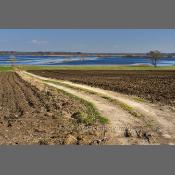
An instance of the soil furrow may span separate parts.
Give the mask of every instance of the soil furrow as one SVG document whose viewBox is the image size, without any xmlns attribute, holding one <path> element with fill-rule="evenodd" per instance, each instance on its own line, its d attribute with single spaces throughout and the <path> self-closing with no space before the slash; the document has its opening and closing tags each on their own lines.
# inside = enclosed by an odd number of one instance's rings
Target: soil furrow
<svg viewBox="0 0 175 175">
<path fill-rule="evenodd" d="M 96 88 L 85 85 L 73 83 L 66 81 L 62 81 L 40 77 L 36 75 L 31 75 L 34 77 L 38 78 L 42 80 L 47 80 L 46 83 L 49 82 L 50 85 L 57 87 L 62 88 L 62 89 L 74 94 L 77 95 L 79 94 L 82 98 L 86 98 L 93 102 L 93 97 L 89 98 L 91 97 L 89 95 L 85 94 L 81 91 L 74 89 L 74 87 L 84 89 L 85 93 L 88 89 L 89 90 L 93 92 L 99 97 L 99 93 L 106 97 L 113 99 L 119 100 L 119 101 L 136 110 L 140 113 L 143 114 L 143 119 L 141 116 L 140 120 L 149 128 L 152 128 L 156 134 L 155 135 L 157 138 L 158 143 L 170 144 L 174 144 L 175 142 L 175 111 L 170 108 L 167 106 L 161 106 L 153 104 L 143 101 L 136 101 L 132 97 L 110 91 L 105 90 L 98 88 Z M 116 113 L 112 113 L 113 116 L 111 116 L 111 122 L 115 122 L 116 116 L 119 120 L 118 116 L 113 115 Z M 106 110 L 109 112 L 110 111 L 107 107 L 110 106 L 106 104 Z M 129 117 L 125 117 L 128 118 L 125 122 L 130 121 Z M 102 108 L 105 108 L 105 105 L 102 105 Z M 32 74 L 26 73 L 30 75 Z M 102 99 L 99 101 L 103 101 Z M 110 114 L 108 114 L 109 118 Z M 56 83 L 59 82 L 59 84 Z M 127 116 L 126 113 L 125 116 Z M 55 86 L 54 84 L 55 81 Z M 70 86 L 65 86 L 68 85 Z"/>
<path fill-rule="evenodd" d="M 97 143 L 96 140 L 102 139 L 102 131 L 97 128 L 102 124 L 98 123 L 93 123 L 90 130 L 85 129 L 87 126 L 83 123 L 79 123 L 76 119 L 72 118 L 71 119 L 71 115 L 78 112 L 85 113 L 86 106 L 79 101 L 60 92 L 56 91 L 51 88 L 47 88 L 47 93 L 43 87 L 41 91 L 23 80 L 14 72 L 5 72 L 0 74 L 0 130 L 0 144 L 43 144 L 105 144 L 105 140 L 101 141 Z M 30 105 L 31 102 L 34 105 Z"/>
<path fill-rule="evenodd" d="M 175 71 L 162 70 L 146 71 L 113 70 L 33 70 L 29 72 L 49 78 L 53 78 L 63 80 L 71 81 L 75 83 L 85 84 L 91 86 L 113 91 L 119 92 L 130 95 L 135 95 L 148 100 L 153 103 L 159 103 L 172 106 L 175 106 Z"/>
</svg>

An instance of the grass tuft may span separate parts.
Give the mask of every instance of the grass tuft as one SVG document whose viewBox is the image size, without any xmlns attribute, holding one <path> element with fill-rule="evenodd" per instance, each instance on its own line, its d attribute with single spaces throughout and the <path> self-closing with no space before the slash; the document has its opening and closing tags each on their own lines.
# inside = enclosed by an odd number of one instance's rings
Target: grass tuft
<svg viewBox="0 0 175 175">
<path fill-rule="evenodd" d="M 102 124 L 106 124 L 108 123 L 108 119 L 100 114 L 96 108 L 92 103 L 85 100 L 76 96 L 76 95 L 71 94 L 66 92 L 67 91 L 62 90 L 58 90 L 58 91 L 62 91 L 65 95 L 69 96 L 74 99 L 79 101 L 85 108 L 83 109 L 86 111 L 82 112 L 79 112 L 79 110 L 77 114 L 76 114 L 79 119 L 79 121 L 88 125 L 90 125 L 98 121 Z"/>
<path fill-rule="evenodd" d="M 64 86 L 67 87 L 78 90 L 82 91 L 80 90 L 82 90 L 91 94 L 94 94 L 101 95 L 99 96 L 109 101 L 114 104 L 118 105 L 119 106 L 124 110 L 128 112 L 135 117 L 139 118 L 142 117 L 143 117 L 143 115 L 134 110 L 132 107 L 118 100 L 114 99 L 110 98 L 112 97 L 105 96 L 100 93 L 95 92 L 88 90 L 87 90 L 80 88 L 74 87 L 70 85 L 68 85 L 64 83 L 56 82 L 52 80 L 43 80 L 46 82 L 50 82 L 55 84 L 59 84 Z M 136 98 L 139 99 L 140 101 L 140 98 Z M 102 121 L 103 123 L 103 120 Z M 105 120 L 104 121 L 105 123 Z"/>
<path fill-rule="evenodd" d="M 100 96 L 105 99 L 106 99 L 115 104 L 119 106 L 124 110 L 128 112 L 135 117 L 139 118 L 142 117 L 143 117 L 143 115 L 134 110 L 135 109 L 130 106 L 124 103 L 119 101 L 120 100 L 113 99 L 109 97 L 105 96 Z"/>
</svg>

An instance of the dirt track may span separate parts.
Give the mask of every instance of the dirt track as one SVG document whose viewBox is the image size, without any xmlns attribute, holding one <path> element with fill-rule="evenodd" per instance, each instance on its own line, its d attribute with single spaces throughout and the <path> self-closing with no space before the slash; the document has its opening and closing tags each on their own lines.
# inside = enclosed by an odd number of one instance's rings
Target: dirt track
<svg viewBox="0 0 175 175">
<path fill-rule="evenodd" d="M 85 106 L 78 101 L 66 95 L 61 92 L 58 92 L 51 88 L 48 88 L 47 91 L 41 91 L 23 80 L 15 73 L 10 72 L 8 73 L 0 73 L 0 137 L 0 144 L 66 144 L 93 144 L 93 141 L 99 138 L 101 133 L 97 133 L 96 129 L 89 131 L 84 130 L 79 126 L 84 126 L 83 124 L 79 124 L 76 120 L 71 118 L 72 114 L 78 111 L 86 111 Z M 94 123 L 94 129 L 96 126 Z"/>
<path fill-rule="evenodd" d="M 23 73 L 33 77 L 37 79 L 46 80 L 44 83 L 49 84 L 49 85 L 59 89 L 63 89 L 67 92 L 88 100 L 95 104 L 97 108 L 101 111 L 101 113 L 107 116 L 110 120 L 112 127 L 124 128 L 128 125 L 131 130 L 132 130 L 134 135 L 129 139 L 123 138 L 123 133 L 120 133 L 119 130 L 116 130 L 116 134 L 115 136 L 116 140 L 120 140 L 118 144 L 145 144 L 142 139 L 142 137 L 138 136 L 136 131 L 141 130 L 147 133 L 151 133 L 151 143 L 156 144 L 175 144 L 175 111 L 167 106 L 161 106 L 142 101 L 136 101 L 132 97 L 118 93 L 97 88 L 92 87 L 85 85 L 78 84 L 65 81 L 50 79 L 42 77 L 28 73 Z M 130 107 L 130 108 L 142 114 L 142 117 L 130 115 L 126 109 L 122 110 L 115 104 L 105 97 L 119 101 Z"/>
<path fill-rule="evenodd" d="M 45 78 L 41 77 L 42 81 L 38 81 L 36 75 L 29 76 L 26 72 L 17 74 L 12 72 L 7 73 L 0 73 L 0 144 L 38 144 L 42 145 L 47 144 L 151 144 L 175 144 L 175 111 L 167 106 L 161 106 L 142 101 L 136 101 L 128 96 L 118 93 L 101 89 L 79 84 L 57 80 L 60 84 L 43 81 Z M 110 126 L 118 128 L 113 134 L 108 131 L 106 137 L 104 134 L 105 128 L 101 128 L 101 125 L 97 122 L 91 125 L 90 129 L 85 127 L 87 126 L 72 118 L 73 114 L 80 112 L 88 113 L 88 110 L 81 100 L 79 100 L 63 92 L 64 91 L 94 103 L 102 115 L 110 119 Z M 143 114 L 143 117 L 136 117 L 112 102 L 107 97 L 118 100 L 125 104 L 130 106 L 135 110 Z M 133 132 L 131 137 L 126 136 L 125 130 L 127 127 Z M 30 77 L 25 79 L 25 75 L 26 75 Z M 87 90 L 93 91 L 91 93 L 87 91 Z M 99 95 L 99 91 L 103 96 Z M 149 142 L 147 138 L 149 134 Z"/>
<path fill-rule="evenodd" d="M 130 95 L 135 95 L 148 100 L 154 103 L 161 103 L 167 105 L 175 106 L 175 71 L 136 71 L 110 70 L 103 71 L 101 70 L 96 71 L 90 70 L 91 71 L 81 70 L 46 70 L 38 71 L 40 70 L 28 71 L 30 72 L 39 75 L 52 78 L 63 80 L 67 80 L 76 83 L 86 84 L 91 86 L 122 93 Z"/>
</svg>

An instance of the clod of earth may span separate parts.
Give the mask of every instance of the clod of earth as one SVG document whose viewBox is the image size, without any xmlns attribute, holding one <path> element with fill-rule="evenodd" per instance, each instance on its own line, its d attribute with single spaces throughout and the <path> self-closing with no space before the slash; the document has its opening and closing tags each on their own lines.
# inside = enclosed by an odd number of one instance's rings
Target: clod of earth
<svg viewBox="0 0 175 175">
<path fill-rule="evenodd" d="M 83 127 L 79 127 L 79 123 L 71 118 L 72 115 L 77 113 L 78 108 L 80 113 L 86 113 L 87 111 L 86 106 L 76 99 L 72 97 L 68 96 L 62 92 L 54 89 L 55 88 L 48 87 L 46 92 L 44 87 L 37 88 L 37 87 L 25 81 L 17 74 L 13 72 L 2 72 L 0 75 L 0 125 L 1 123 L 0 132 L 0 144 L 37 144 L 41 145 L 54 144 L 77 144 L 77 139 L 74 139 L 80 136 L 83 138 L 80 143 L 85 144 L 91 144 L 95 137 L 97 139 L 101 133 L 97 131 L 97 135 L 90 134 L 83 129 Z M 71 136 L 68 134 L 72 133 Z M 84 125 L 83 123 L 80 125 Z"/>
<path fill-rule="evenodd" d="M 110 143 L 127 144 L 145 144 L 152 143 L 150 144 L 162 143 L 166 143 L 170 144 L 174 143 L 175 134 L 174 130 L 175 124 L 174 126 L 175 119 L 171 116 L 174 116 L 174 113 L 170 106 L 166 106 L 158 104 L 152 104 L 147 101 L 135 101 L 132 97 L 118 93 L 107 91 L 101 89 L 88 86 L 81 84 L 72 83 L 67 81 L 62 81 L 50 79 L 45 78 L 30 74 L 26 72 L 22 72 L 19 75 L 23 77 L 27 82 L 30 78 L 32 80 L 28 82 L 33 82 L 33 78 L 34 76 L 35 80 L 41 83 L 60 90 L 77 97 L 83 99 L 88 102 L 90 102 L 101 112 L 102 116 L 107 116 L 110 121 L 111 131 L 113 132 L 110 132 L 112 137 L 108 136 Z M 117 101 L 121 102 L 126 105 L 122 108 L 112 102 L 107 98 L 103 98 L 102 94 L 108 96 L 113 99 L 113 97 L 117 99 Z M 131 138 L 128 137 L 133 129 L 133 131 L 137 128 L 142 128 L 142 134 L 132 132 Z M 122 126 L 132 128 L 130 132 L 126 130 L 125 135 L 128 138 L 124 138 Z M 127 111 L 133 111 L 133 110 L 139 113 L 142 117 L 133 117 L 132 113 Z M 90 143 L 98 144 L 98 140 L 102 140 L 98 138 L 93 140 L 95 141 Z M 161 131 L 154 130 L 159 126 Z M 89 93 L 88 90 L 95 92 L 94 94 Z M 122 127 L 119 130 L 115 127 Z M 149 130 L 152 134 L 147 134 Z M 150 142 L 150 136 L 153 137 Z M 158 109 L 162 107 L 162 110 Z M 78 120 L 73 120 L 76 122 Z M 81 88 L 79 91 L 79 87 Z M 113 130 L 112 128 L 116 128 Z"/>
<path fill-rule="evenodd" d="M 125 137 L 131 137 L 132 135 L 128 128 L 126 128 L 124 134 Z"/>
</svg>

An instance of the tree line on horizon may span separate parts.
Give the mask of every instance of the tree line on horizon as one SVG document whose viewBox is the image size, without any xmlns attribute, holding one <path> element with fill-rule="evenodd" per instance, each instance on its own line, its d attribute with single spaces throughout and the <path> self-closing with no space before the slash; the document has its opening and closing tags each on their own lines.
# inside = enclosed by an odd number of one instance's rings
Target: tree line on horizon
<svg viewBox="0 0 175 175">
<path fill-rule="evenodd" d="M 157 67 L 157 63 L 163 56 L 163 54 L 158 50 L 156 50 L 152 51 L 154 50 L 151 51 L 147 53 L 146 52 L 146 56 L 151 60 L 153 66 L 156 67 Z M 15 54 L 13 55 L 11 55 L 9 59 L 10 59 L 12 66 L 15 66 L 16 62 L 16 59 Z M 78 52 L 79 55 L 81 52 Z M 41 52 L 36 52 L 39 53 Z"/>
</svg>

